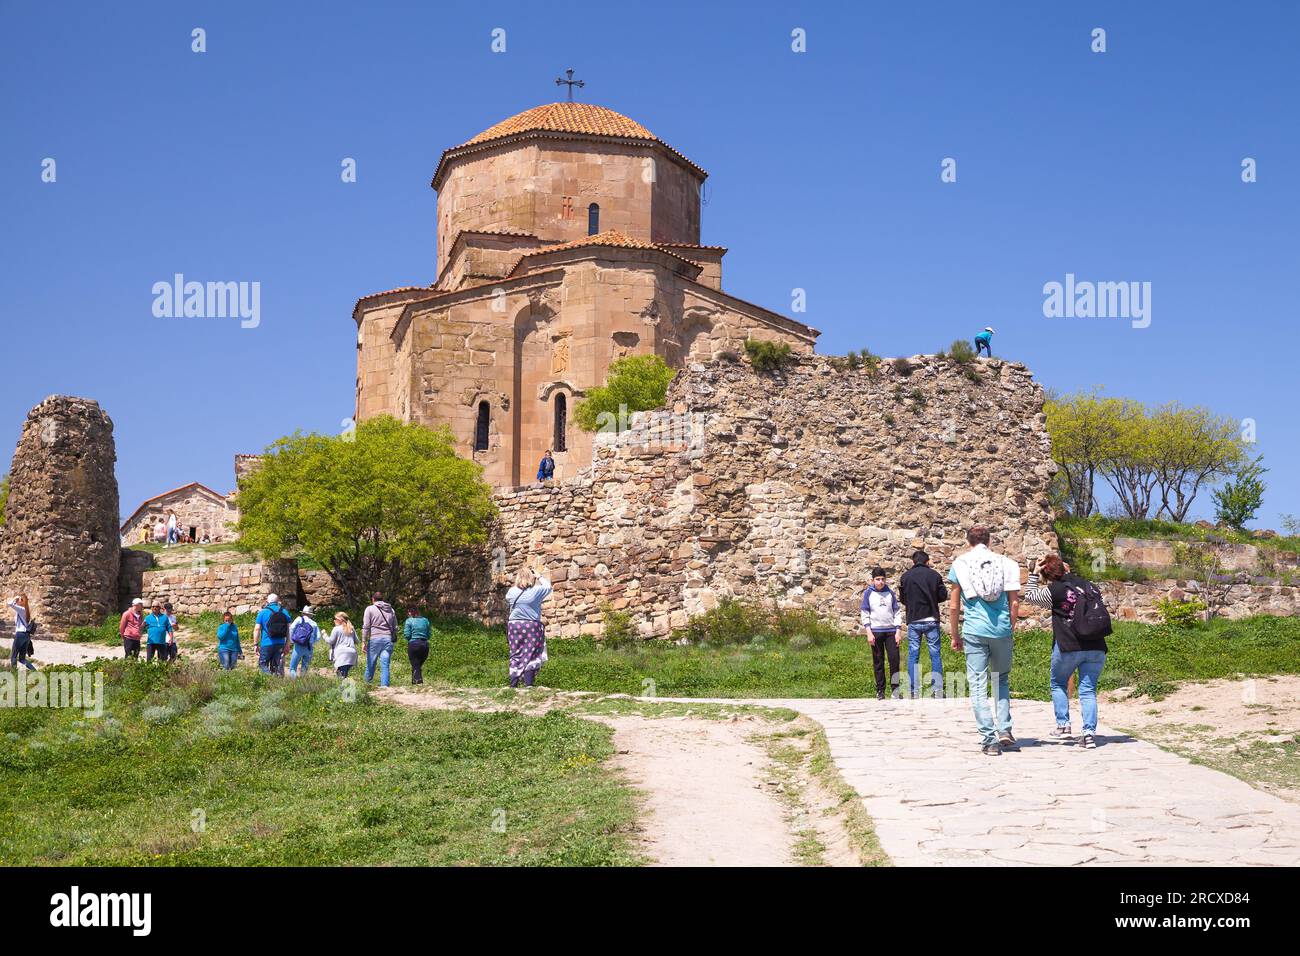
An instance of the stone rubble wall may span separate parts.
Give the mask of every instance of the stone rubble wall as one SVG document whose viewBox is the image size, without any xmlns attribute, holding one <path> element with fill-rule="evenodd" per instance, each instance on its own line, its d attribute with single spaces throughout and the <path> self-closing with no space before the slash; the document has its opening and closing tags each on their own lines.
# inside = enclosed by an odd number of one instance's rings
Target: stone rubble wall
<svg viewBox="0 0 1300 956">
<path fill-rule="evenodd" d="M 874 565 L 884 566 L 894 580 L 910 563 L 911 550 L 923 546 L 940 569 L 965 547 L 964 530 L 975 522 L 991 528 L 994 547 L 1023 561 L 1057 549 L 1046 488 L 1054 470 L 1042 409 L 1042 390 L 1023 365 L 996 360 L 975 364 L 978 383 L 967 378 L 971 368 L 929 355 L 886 361 L 876 370 L 837 370 L 821 355 L 798 357 L 775 373 L 757 374 L 747 362 L 692 364 L 673 381 L 664 413 L 634 415 L 632 428 L 617 436 L 598 436 L 593 467 L 554 487 L 517 489 L 496 495 L 500 512 L 490 553 L 449 565 L 432 591 L 432 601 L 444 610 L 501 620 L 503 583 L 525 560 L 539 559 L 556 587 L 545 613 L 550 631 L 560 636 L 601 633 L 603 605 L 629 613 L 640 634 L 661 637 L 730 596 L 816 609 L 846 627 L 855 626 L 861 595 Z"/>
<path fill-rule="evenodd" d="M 99 624 L 116 607 L 120 557 L 118 488 L 114 470 L 115 450 L 112 419 L 91 399 L 52 395 L 29 412 L 10 469 L 10 493 L 5 508 L 5 522 L 0 532 L 0 583 L 5 601 L 17 594 L 26 594 L 44 637 L 63 638 L 71 626 Z M 5 607 L 6 630 L 12 631 L 13 613 Z"/>
<path fill-rule="evenodd" d="M 1131 621 L 1152 624 L 1161 622 L 1158 602 L 1164 600 L 1183 601 L 1201 596 L 1202 585 L 1195 581 L 1170 579 L 1162 581 L 1135 582 L 1103 581 L 1098 583 L 1114 621 Z M 1232 619 L 1239 619 L 1256 615 L 1291 616 L 1300 615 L 1300 587 L 1273 585 L 1265 586 L 1243 583 L 1228 586 L 1221 594 L 1222 606 L 1218 609 L 1217 616 Z M 1022 618 L 1034 626 L 1048 626 L 1048 612 L 1022 604 Z"/>
<path fill-rule="evenodd" d="M 201 566 L 143 571 L 139 595 L 148 604 L 153 601 L 170 602 L 178 615 L 196 615 L 204 611 L 222 611 L 228 608 L 238 614 L 256 610 L 262 607 L 268 594 L 275 593 L 291 606 L 299 606 L 297 562 L 291 558 L 257 563 Z"/>
</svg>

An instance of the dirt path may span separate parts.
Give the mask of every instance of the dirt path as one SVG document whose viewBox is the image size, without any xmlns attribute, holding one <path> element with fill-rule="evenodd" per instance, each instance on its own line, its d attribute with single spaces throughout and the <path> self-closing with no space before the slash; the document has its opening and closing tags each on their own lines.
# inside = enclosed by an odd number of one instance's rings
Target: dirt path
<svg viewBox="0 0 1300 956">
<path fill-rule="evenodd" d="M 1160 701 L 1129 697 L 1123 690 L 1103 696 L 1101 712 L 1108 723 L 1180 754 L 1243 779 L 1262 790 L 1296 803 L 1300 798 L 1300 676 L 1290 675 L 1236 680 L 1218 680 L 1184 685 Z"/>
<path fill-rule="evenodd" d="M 642 797 L 638 850 L 660 866 L 790 866 L 810 862 L 798 847 L 816 844 L 815 863 L 856 867 L 861 862 L 846 834 L 838 827 L 818 789 L 805 778 L 779 769 L 761 739 L 766 724 L 758 717 L 713 719 L 689 716 L 615 715 L 577 712 L 579 716 L 606 724 L 614 730 L 614 766 Z M 463 692 L 450 697 L 435 692 L 394 689 L 376 691 L 376 696 L 398 705 L 420 708 L 495 710 L 510 709 L 536 714 L 566 706 L 566 700 L 586 699 L 555 695 L 508 703 Z"/>
</svg>

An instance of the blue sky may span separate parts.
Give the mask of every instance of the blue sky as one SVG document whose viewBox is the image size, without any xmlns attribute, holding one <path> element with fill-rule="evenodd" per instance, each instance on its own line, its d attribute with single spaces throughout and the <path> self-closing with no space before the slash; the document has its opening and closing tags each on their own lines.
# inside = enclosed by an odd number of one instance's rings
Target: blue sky
<svg viewBox="0 0 1300 956">
<path fill-rule="evenodd" d="M 1110 393 L 1156 402 L 1178 400 L 1255 421 L 1271 484 L 1261 524 L 1299 510 L 1300 426 L 1292 409 L 1300 220 L 1297 37 L 1300 5 L 1292 2 L 725 4 L 570 4 L 45 3 L 0 1 L 0 211 L 0 288 L 7 348 L 0 394 L 0 447 L 14 447 L 27 409 L 51 393 L 95 397 L 115 420 L 123 513 L 147 496 L 191 480 L 230 490 L 233 458 L 297 429 L 335 432 L 352 410 L 356 334 L 350 311 L 362 293 L 433 280 L 435 195 L 427 185 L 440 152 L 514 112 L 562 97 L 552 80 L 570 66 L 588 83 L 578 96 L 632 116 L 710 172 L 703 241 L 730 246 L 723 278 L 730 292 L 789 314 L 793 289 L 801 288 L 827 354 L 865 346 L 884 356 L 934 351 L 989 323 L 998 329 L 994 352 L 1027 362 L 1046 386 L 1066 390 L 1104 384 Z M 237 320 L 154 318 L 151 287 L 179 272 L 193 279 L 261 282 L 261 325 L 243 330 Z M 1086 280 L 1151 282 L 1151 327 L 1136 330 L 1127 319 L 1045 319 L 1042 286 L 1069 273 Z M 357 159 L 358 183 L 340 182 L 342 158 Z M 1241 182 L 1242 158 L 1258 161 L 1258 183 Z M 957 183 L 940 182 L 940 162 L 957 159 Z M 207 53 L 191 52 L 192 28 L 207 30 Z M 790 51 L 793 28 L 807 30 L 807 53 Z M 1093 28 L 1106 29 L 1107 52 L 1090 52 Z M 57 183 L 40 181 L 44 158 L 56 159 Z M 506 29 L 506 53 L 491 52 L 492 29 Z"/>
</svg>

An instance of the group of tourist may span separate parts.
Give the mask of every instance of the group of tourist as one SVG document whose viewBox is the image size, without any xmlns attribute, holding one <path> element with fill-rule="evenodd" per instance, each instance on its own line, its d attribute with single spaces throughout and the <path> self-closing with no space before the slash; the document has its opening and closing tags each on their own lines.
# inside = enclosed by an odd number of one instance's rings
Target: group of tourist
<svg viewBox="0 0 1300 956">
<path fill-rule="evenodd" d="M 918 549 L 894 592 L 883 568 L 875 567 L 861 603 L 861 622 L 871 649 L 876 695 L 880 699 L 901 686 L 899 632 L 906 620 L 908 686 L 912 698 L 923 694 L 918 675 L 922 642 L 929 648 L 931 695 L 945 696 L 939 610 L 948 601 L 952 650 L 965 652 L 967 682 L 982 752 L 991 756 L 1020 749 L 1012 730 L 1009 677 L 1013 661 L 1014 631 L 1021 600 L 1050 611 L 1053 637 L 1049 682 L 1056 720 L 1053 738 L 1073 741 L 1069 710 L 1069 684 L 1077 673 L 1084 748 L 1096 747 L 1097 685 L 1106 660 L 1110 618 L 1096 585 L 1076 575 L 1057 554 L 1030 564 L 1027 586 L 1022 589 L 1019 564 L 989 549 L 990 531 L 976 526 L 966 533 L 970 550 L 955 557 L 945 579 L 931 567 L 928 553 Z M 271 593 L 255 618 L 252 633 L 261 672 L 296 677 L 309 671 L 318 642 L 324 641 L 338 677 L 348 677 L 360 654 L 357 630 L 346 611 L 337 612 L 327 635 L 316 621 L 310 603 L 294 615 Z M 510 687 L 532 687 L 547 655 L 541 605 L 552 592 L 551 581 L 533 566 L 523 567 L 505 594 Z M 143 641 L 149 662 L 176 659 L 176 617 L 169 603 L 155 600 L 146 615 L 143 600 L 136 597 L 119 622 L 125 657 L 138 658 Z M 366 654 L 365 681 L 379 673 L 381 687 L 391 685 L 391 659 L 399 632 L 398 612 L 377 591 L 363 613 L 360 638 Z M 413 684 L 422 684 L 432 626 L 423 612 L 411 607 L 399 629 L 406 642 Z M 32 621 L 27 598 L 20 594 L 8 602 L 15 615 L 15 637 L 9 664 L 30 667 Z M 216 632 L 218 664 L 229 671 L 244 654 L 233 613 L 227 610 Z"/>
<path fill-rule="evenodd" d="M 968 688 L 983 753 L 992 756 L 1020 749 L 1012 730 L 1009 677 L 1013 661 L 1014 629 L 1022 596 L 1020 567 L 1015 561 L 989 549 L 989 530 L 974 526 L 966 536 L 971 549 L 956 557 L 945 579 L 929 566 L 929 556 L 921 549 L 912 554 L 913 566 L 900 577 L 898 594 L 889 587 L 884 569 L 872 569 L 872 583 L 862 597 L 860 621 L 871 647 L 877 698 L 884 699 L 891 682 L 896 689 L 900 682 L 898 634 L 906 613 L 908 646 L 908 681 L 911 697 L 922 696 L 917 673 L 922 640 L 927 644 L 931 663 L 931 689 L 934 697 L 944 696 L 939 611 L 945 601 L 950 603 L 951 649 L 965 652 Z M 1096 688 L 1109 650 L 1105 638 L 1111 631 L 1110 618 L 1096 586 L 1073 573 L 1058 555 L 1049 555 L 1040 563 L 1032 562 L 1022 600 L 1051 612 L 1053 647 L 1049 676 L 1056 726 L 1050 735 L 1061 742 L 1074 740 L 1069 713 L 1069 682 L 1077 672 L 1084 749 L 1096 748 L 1097 710 Z"/>
<path fill-rule="evenodd" d="M 140 542 L 147 543 L 151 540 L 166 547 L 170 547 L 180 544 L 211 544 L 211 537 L 206 530 L 200 534 L 196 532 L 192 534 L 190 530 L 182 527 L 175 512 L 170 510 L 165 517 L 159 515 L 151 526 L 146 522 L 141 529 Z"/>
</svg>

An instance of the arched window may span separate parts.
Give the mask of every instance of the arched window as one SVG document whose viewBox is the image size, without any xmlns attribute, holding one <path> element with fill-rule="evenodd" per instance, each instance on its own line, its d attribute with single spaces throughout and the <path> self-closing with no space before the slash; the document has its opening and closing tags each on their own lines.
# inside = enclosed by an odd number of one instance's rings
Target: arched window
<svg viewBox="0 0 1300 956">
<path fill-rule="evenodd" d="M 489 445 L 490 417 L 490 403 L 485 400 L 479 403 L 477 417 L 474 444 L 474 451 L 484 451 L 488 449 Z"/>
<path fill-rule="evenodd" d="M 563 452 L 567 450 L 566 443 L 567 413 L 567 397 L 562 393 L 557 393 L 555 397 L 554 412 L 554 425 L 553 450 L 557 452 Z"/>
<path fill-rule="evenodd" d="M 588 236 L 595 236 L 599 231 L 599 206 L 595 203 L 591 203 L 588 208 Z"/>
</svg>

